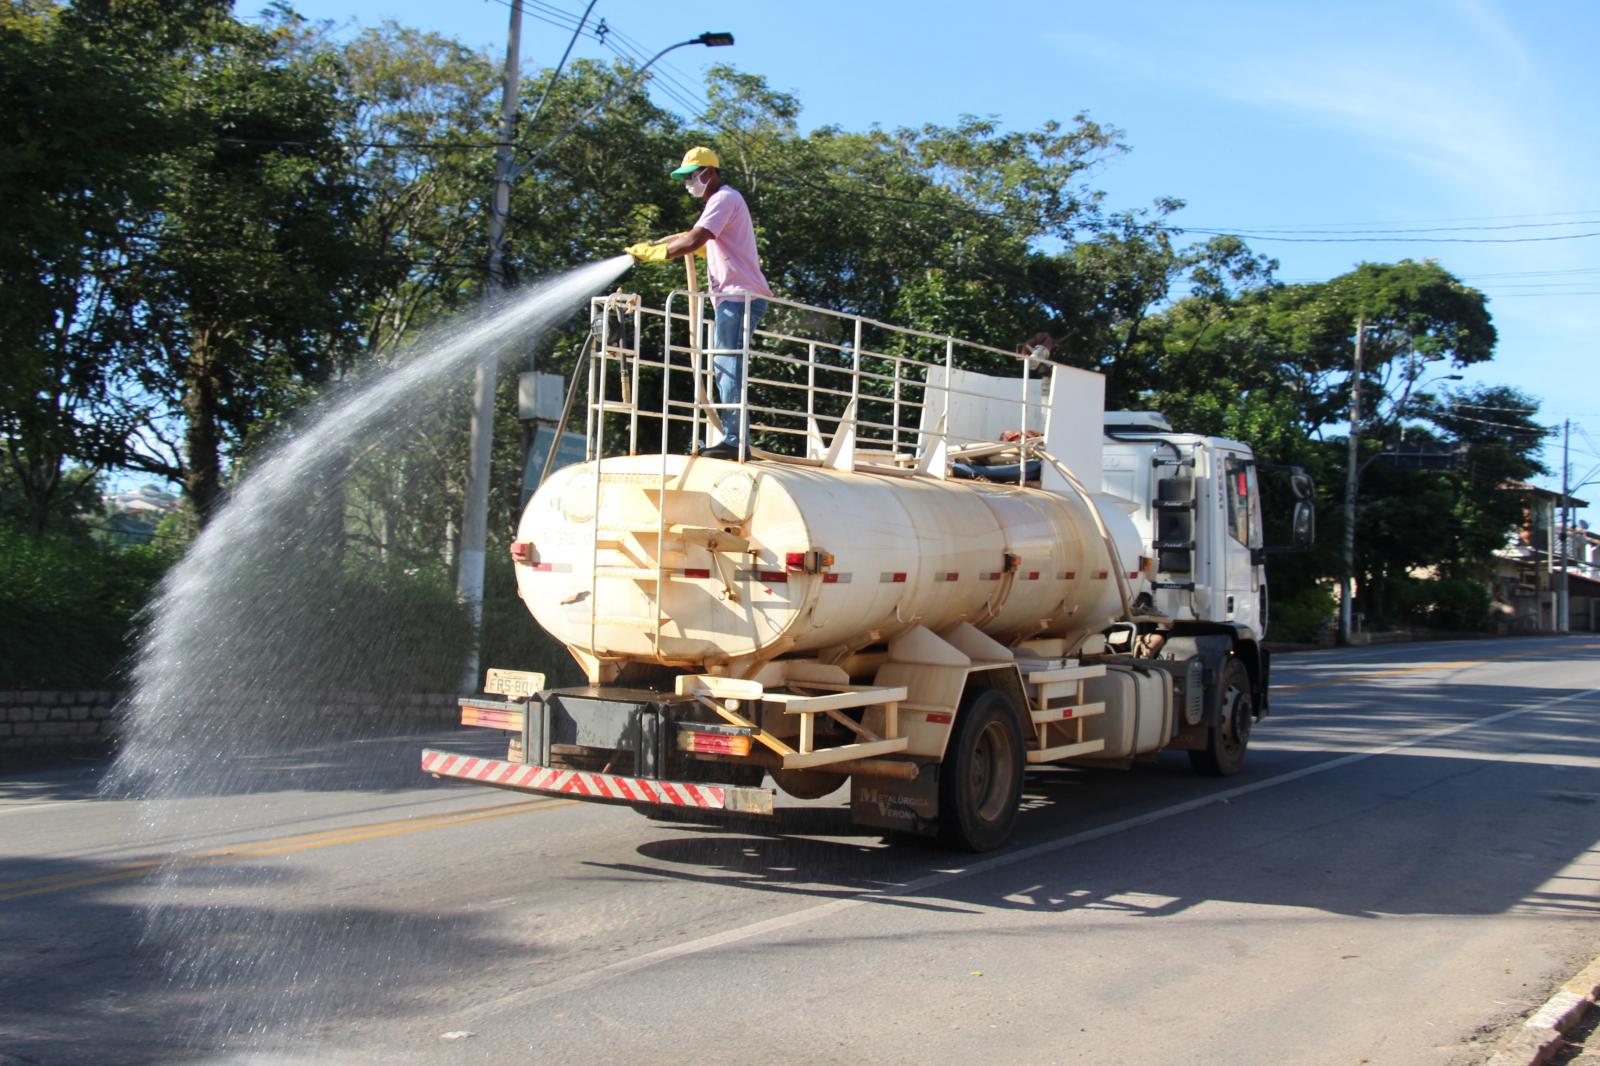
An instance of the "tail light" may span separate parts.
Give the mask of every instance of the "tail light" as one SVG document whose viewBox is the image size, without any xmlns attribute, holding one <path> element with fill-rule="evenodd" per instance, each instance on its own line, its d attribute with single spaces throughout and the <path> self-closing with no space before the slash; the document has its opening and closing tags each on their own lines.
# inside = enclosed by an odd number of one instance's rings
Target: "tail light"
<svg viewBox="0 0 1600 1066">
<path fill-rule="evenodd" d="M 835 559 L 831 553 L 816 549 L 802 552 L 790 552 L 785 554 L 785 569 L 790 572 L 819 573 L 834 565 Z"/>
<path fill-rule="evenodd" d="M 510 546 L 510 554 L 514 563 L 522 565 L 532 565 L 534 561 L 533 543 L 525 541 L 514 541 Z"/>
</svg>

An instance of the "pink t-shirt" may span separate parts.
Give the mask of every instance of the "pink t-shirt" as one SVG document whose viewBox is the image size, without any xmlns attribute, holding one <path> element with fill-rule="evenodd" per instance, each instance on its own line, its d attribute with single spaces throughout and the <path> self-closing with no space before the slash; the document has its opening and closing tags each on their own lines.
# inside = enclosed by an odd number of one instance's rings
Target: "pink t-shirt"
<svg viewBox="0 0 1600 1066">
<path fill-rule="evenodd" d="M 725 185 L 716 190 L 708 199 L 695 225 L 713 234 L 706 246 L 710 290 L 714 293 L 744 291 L 763 296 L 772 295 L 760 268 L 753 223 L 747 204 L 740 193 Z"/>
</svg>

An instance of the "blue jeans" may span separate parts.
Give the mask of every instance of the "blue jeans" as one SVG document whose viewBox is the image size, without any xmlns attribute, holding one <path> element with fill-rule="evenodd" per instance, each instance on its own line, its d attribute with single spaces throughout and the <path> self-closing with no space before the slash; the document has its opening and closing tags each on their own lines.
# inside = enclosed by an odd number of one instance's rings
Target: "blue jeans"
<svg viewBox="0 0 1600 1066">
<path fill-rule="evenodd" d="M 740 402 L 743 382 L 743 350 L 747 347 L 750 336 L 767 309 L 768 303 L 765 299 L 755 298 L 749 300 L 748 332 L 746 332 L 746 299 L 741 297 L 723 299 L 717 303 L 714 314 L 714 349 L 723 350 L 712 356 L 712 370 L 718 403 L 736 405 Z M 736 429 L 732 427 L 736 412 L 724 409 L 719 414 L 723 422 L 726 441 L 737 446 L 744 439 L 747 427 L 741 419 Z"/>
</svg>

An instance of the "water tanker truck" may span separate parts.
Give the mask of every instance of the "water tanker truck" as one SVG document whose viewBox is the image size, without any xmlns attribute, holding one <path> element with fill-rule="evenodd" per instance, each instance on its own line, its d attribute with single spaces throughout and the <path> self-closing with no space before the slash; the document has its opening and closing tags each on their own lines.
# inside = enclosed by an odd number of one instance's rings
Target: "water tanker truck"
<svg viewBox="0 0 1600 1066">
<path fill-rule="evenodd" d="M 960 849 L 992 850 L 1012 834 L 1029 766 L 1123 767 L 1181 749 L 1200 773 L 1227 777 L 1241 770 L 1254 724 L 1269 711 L 1262 469 L 1241 442 L 1177 432 L 1156 412 L 1105 412 L 1103 376 L 1050 361 L 1042 350 L 1014 352 L 777 300 L 743 352 L 744 392 L 737 403 L 712 402 L 707 309 L 693 290 L 674 293 L 659 311 L 624 293 L 600 298 L 567 410 L 583 403 L 587 460 L 553 471 L 526 505 L 511 549 L 520 595 L 535 619 L 577 659 L 588 684 L 548 689 L 541 673 L 490 669 L 483 694 L 462 698 L 462 722 L 510 733 L 504 760 L 426 749 L 423 770 L 500 788 L 629 805 L 661 817 L 772 816 L 777 792 L 813 800 L 847 785 L 853 822 L 888 832 L 933 835 Z M 1310 481 L 1291 471 L 1287 544 L 1304 547 L 1311 535 Z M 734 460 L 697 455 L 733 418 L 750 428 Z"/>
</svg>

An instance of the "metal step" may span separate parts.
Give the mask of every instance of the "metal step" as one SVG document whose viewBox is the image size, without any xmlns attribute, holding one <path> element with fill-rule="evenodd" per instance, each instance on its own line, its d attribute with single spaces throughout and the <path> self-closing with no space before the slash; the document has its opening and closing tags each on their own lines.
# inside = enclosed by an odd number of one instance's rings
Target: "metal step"
<svg viewBox="0 0 1600 1066">
<path fill-rule="evenodd" d="M 663 623 L 670 620 L 664 616 L 657 619 L 640 616 L 596 616 L 592 618 L 592 623 L 597 626 L 613 626 L 646 630 L 653 630 Z"/>
<path fill-rule="evenodd" d="M 1102 738 L 1088 741 L 1071 743 L 1045 749 L 1026 751 L 1026 761 L 1029 765 L 1050 762 L 1066 758 L 1091 754 L 1103 751 L 1105 742 Z"/>
<path fill-rule="evenodd" d="M 658 473 L 626 471 L 624 472 L 602 472 L 599 476 L 600 482 L 606 484 L 627 484 L 646 489 L 665 490 L 669 488 L 664 482 L 673 479 L 676 475 L 668 475 L 665 479 Z"/>
<path fill-rule="evenodd" d="M 1053 708 L 1041 708 L 1030 710 L 1030 716 L 1035 725 L 1062 723 L 1104 714 L 1105 706 L 1103 700 L 1089 703 L 1061 706 Z"/>
<path fill-rule="evenodd" d="M 634 523 L 609 523 L 599 526 L 595 532 L 603 538 L 608 535 L 637 534 L 655 534 L 661 532 L 662 524 L 657 521 L 641 521 Z M 667 529 L 669 536 L 673 532 L 669 522 Z"/>
<path fill-rule="evenodd" d="M 655 567 L 643 567 L 620 565 L 599 565 L 594 568 L 595 577 L 608 578 L 624 578 L 641 581 L 656 581 L 664 577 L 670 577 L 670 573 L 664 574 Z"/>
</svg>

